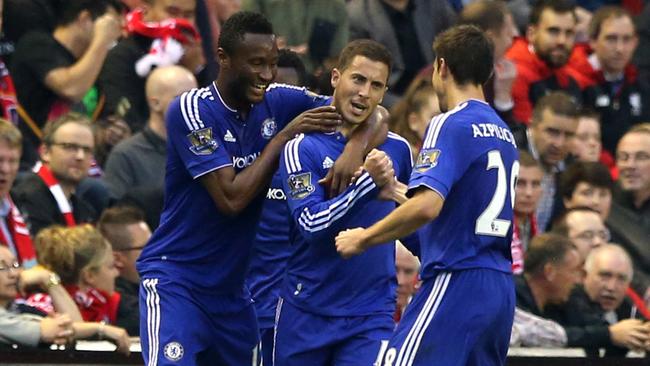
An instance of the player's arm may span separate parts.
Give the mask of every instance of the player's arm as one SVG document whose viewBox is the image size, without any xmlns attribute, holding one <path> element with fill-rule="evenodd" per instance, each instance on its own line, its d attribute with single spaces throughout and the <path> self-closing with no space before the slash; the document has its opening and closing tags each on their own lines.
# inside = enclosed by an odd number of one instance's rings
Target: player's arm
<svg viewBox="0 0 650 366">
<path fill-rule="evenodd" d="M 323 106 L 305 112 L 299 115 L 272 139 L 254 163 L 237 174 L 232 166 L 227 166 L 204 175 L 199 179 L 210 195 L 220 212 L 232 216 L 239 214 L 261 191 L 267 187 L 273 174 L 278 166 L 278 157 L 286 142 L 299 133 L 319 131 L 324 132 L 330 132 L 340 125 L 340 116 L 332 106 Z"/>
<path fill-rule="evenodd" d="M 417 190 L 414 196 L 396 209 L 383 219 L 366 229 L 358 228 L 341 232 L 336 238 L 336 243 L 337 251 L 345 258 L 358 254 L 371 247 L 379 244 L 405 237 L 414 232 L 419 228 L 439 215 L 444 203 L 443 197 L 435 191 L 427 188 L 422 188 Z"/>
<path fill-rule="evenodd" d="M 341 193 L 346 190 L 358 168 L 362 165 L 365 157 L 372 149 L 377 147 L 384 142 L 388 133 L 388 127 L 387 122 L 389 114 L 385 108 L 378 106 L 368 120 L 353 131 L 342 153 L 328 173 L 319 183 L 328 188 L 328 196 L 333 197 Z"/>
<path fill-rule="evenodd" d="M 298 229 L 307 242 L 318 243 L 325 242 L 330 243 L 350 215 L 355 213 L 356 208 L 375 198 L 380 188 L 393 178 L 394 174 L 390 160 L 385 153 L 374 150 L 370 153 L 364 165 L 367 169 L 360 177 L 341 194 L 328 200 L 324 187 L 318 185 L 316 173 L 316 162 L 311 161 L 309 153 L 311 149 L 301 144 L 301 139 L 297 138 L 286 144 L 281 160 L 280 172 L 290 211 Z"/>
</svg>

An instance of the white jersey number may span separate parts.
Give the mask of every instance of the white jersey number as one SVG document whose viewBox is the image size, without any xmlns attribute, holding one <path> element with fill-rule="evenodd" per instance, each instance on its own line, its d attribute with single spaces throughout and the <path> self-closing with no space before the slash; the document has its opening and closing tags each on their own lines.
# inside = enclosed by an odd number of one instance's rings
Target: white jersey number
<svg viewBox="0 0 650 366">
<path fill-rule="evenodd" d="M 495 191 L 491 200 L 487 207 L 479 217 L 476 222 L 475 230 L 476 234 L 502 237 L 506 236 L 511 224 L 511 220 L 498 219 L 505 203 L 508 184 L 504 165 L 500 151 L 493 150 L 488 153 L 488 162 L 486 170 L 497 169 L 497 183 Z M 515 191 L 516 180 L 519 172 L 519 162 L 515 161 L 512 166 L 509 185 L 511 200 L 511 207 L 514 207 Z"/>
</svg>

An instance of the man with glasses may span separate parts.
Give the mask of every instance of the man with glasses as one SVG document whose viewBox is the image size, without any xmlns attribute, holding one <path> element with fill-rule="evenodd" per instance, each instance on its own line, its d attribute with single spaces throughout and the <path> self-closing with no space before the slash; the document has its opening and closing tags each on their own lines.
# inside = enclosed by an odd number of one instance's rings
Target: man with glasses
<svg viewBox="0 0 650 366">
<path fill-rule="evenodd" d="M 16 185 L 12 192 L 14 198 L 17 205 L 26 216 L 30 231 L 34 236 L 42 229 L 51 225 L 74 226 L 81 223 L 91 223 L 96 221 L 98 215 L 91 205 L 75 193 L 81 181 L 87 177 L 88 170 L 91 164 L 94 146 L 94 139 L 90 123 L 87 117 L 76 113 L 69 113 L 47 124 L 44 130 L 43 145 L 41 151 L 41 161 L 34 168 L 34 174 L 29 174 Z"/>
<path fill-rule="evenodd" d="M 567 210 L 554 224 L 552 230 L 553 232 L 567 237 L 572 240 L 581 256 L 581 261 L 585 261 L 592 249 L 608 243 L 610 239 L 610 234 L 598 212 L 591 208 L 579 206 Z"/>
<path fill-rule="evenodd" d="M 611 230 L 614 241 L 621 244 L 628 252 L 633 259 L 635 277 L 633 283 L 634 288 L 641 293 L 646 293 L 646 302 L 650 304 L 650 290 L 646 291 L 650 285 L 650 247 L 649 243 L 650 233 L 650 123 L 638 124 L 628 131 L 621 139 L 618 145 L 616 155 L 616 162 L 620 175 L 617 187 L 615 187 L 611 211 L 607 223 Z"/>
<path fill-rule="evenodd" d="M 121 299 L 117 317 L 117 325 L 126 329 L 130 336 L 138 336 L 140 332 L 139 325 L 139 282 L 140 278 L 136 269 L 135 263 L 145 245 L 151 236 L 151 231 L 145 221 L 144 215 L 139 209 L 129 206 L 117 206 L 108 209 L 103 212 L 98 222 L 98 228 L 102 234 L 111 244 L 115 261 L 115 265 L 119 272 L 119 276 L 116 280 L 115 285 L 116 291 L 121 294 Z"/>
<path fill-rule="evenodd" d="M 544 170 L 544 176 L 542 180 L 543 193 L 536 211 L 537 224 L 540 232 L 544 232 L 549 225 L 554 208 L 557 190 L 557 175 L 565 169 L 565 160 L 569 152 L 570 142 L 576 131 L 578 122 L 578 108 L 570 95 L 561 91 L 555 91 L 541 98 L 536 104 L 532 114 L 531 126 L 525 131 L 513 131 L 519 148 L 528 150 L 541 164 Z"/>
</svg>

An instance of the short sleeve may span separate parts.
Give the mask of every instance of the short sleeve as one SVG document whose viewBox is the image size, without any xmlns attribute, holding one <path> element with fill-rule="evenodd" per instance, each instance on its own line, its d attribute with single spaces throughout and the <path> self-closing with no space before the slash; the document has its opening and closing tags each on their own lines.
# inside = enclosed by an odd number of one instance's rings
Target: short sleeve
<svg viewBox="0 0 650 366">
<path fill-rule="evenodd" d="M 29 69 L 41 83 L 44 83 L 48 73 L 55 69 L 63 67 L 71 67 L 70 59 L 63 54 L 56 42 L 51 36 L 43 32 L 34 32 L 29 35 L 19 46 L 17 50 L 21 54 L 20 59 Z"/>
<path fill-rule="evenodd" d="M 465 151 L 470 149 L 463 140 L 465 136 L 464 129 L 460 124 L 449 120 L 453 117 L 448 114 L 443 114 L 434 118 L 430 123 L 426 133 L 424 142 L 412 172 L 409 184 L 409 193 L 420 187 L 426 187 L 439 193 L 443 198 L 447 196 L 453 185 L 462 175 L 467 168 L 469 160 Z"/>
<path fill-rule="evenodd" d="M 215 123 L 219 116 L 209 116 L 210 110 L 203 104 L 200 89 L 194 89 L 183 94 L 172 102 L 167 112 L 166 123 L 168 134 L 168 144 L 173 150 L 189 173 L 195 179 L 208 173 L 232 165 L 232 160 L 215 130 Z"/>
</svg>

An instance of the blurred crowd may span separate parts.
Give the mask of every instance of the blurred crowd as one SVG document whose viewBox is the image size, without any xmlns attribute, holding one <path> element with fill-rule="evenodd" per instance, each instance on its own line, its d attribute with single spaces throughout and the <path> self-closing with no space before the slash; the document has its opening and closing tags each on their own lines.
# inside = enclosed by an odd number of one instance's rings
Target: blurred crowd
<svg viewBox="0 0 650 366">
<path fill-rule="evenodd" d="M 240 9 L 264 13 L 272 22 L 281 48 L 276 82 L 305 87 L 319 94 L 331 94 L 330 73 L 340 51 L 350 40 L 369 37 L 388 47 L 394 59 L 384 106 L 390 110 L 389 128 L 408 140 L 416 156 L 430 119 L 441 113 L 431 83 L 432 43 L 437 34 L 457 23 L 477 25 L 494 43 L 494 73 L 484 88 L 486 99 L 509 125 L 520 152 L 512 241 L 513 271 L 517 285 L 517 307 L 511 345 L 584 348 L 593 356 L 619 356 L 631 351 L 650 350 L 650 53 L 650 3 L 643 0 L 347 0 L 0 0 L 2 13 L 0 57 L 0 346 L 63 344 L 82 338 L 111 340 L 128 354 L 128 336 L 139 336 L 137 257 L 161 218 L 166 152 L 165 110 L 173 99 L 186 90 L 212 83 L 218 73 L 218 37 L 221 23 Z M 419 260 L 399 244 L 396 257 L 398 284 L 396 322 L 418 287 Z M 473 133 L 490 136 L 501 133 L 486 127 Z"/>
</svg>

